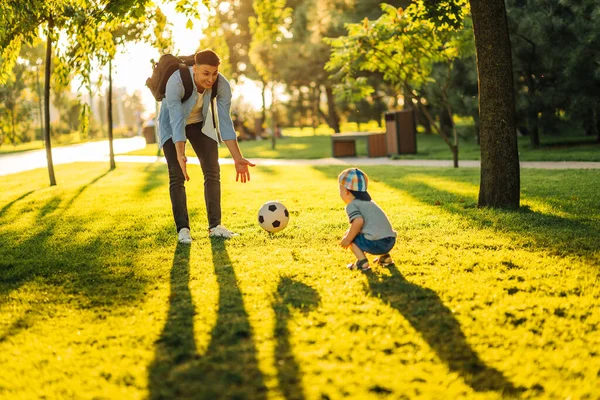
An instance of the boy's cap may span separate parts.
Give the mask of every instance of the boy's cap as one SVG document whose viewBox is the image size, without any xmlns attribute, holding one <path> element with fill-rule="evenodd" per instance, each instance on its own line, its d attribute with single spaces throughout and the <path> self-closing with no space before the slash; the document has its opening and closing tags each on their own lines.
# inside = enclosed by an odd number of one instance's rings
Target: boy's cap
<svg viewBox="0 0 600 400">
<path fill-rule="evenodd" d="M 372 200 L 367 192 L 368 180 L 368 176 L 364 172 L 357 168 L 350 168 L 341 172 L 338 178 L 339 184 L 349 190 L 357 199 L 364 200 Z"/>
</svg>

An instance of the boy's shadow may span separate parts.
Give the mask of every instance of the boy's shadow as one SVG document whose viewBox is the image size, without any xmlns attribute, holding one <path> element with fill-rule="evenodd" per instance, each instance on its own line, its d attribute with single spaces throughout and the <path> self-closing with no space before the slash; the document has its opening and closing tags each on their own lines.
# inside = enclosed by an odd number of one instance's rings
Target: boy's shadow
<svg viewBox="0 0 600 400">
<path fill-rule="evenodd" d="M 275 335 L 277 342 L 275 353 L 275 360 L 278 371 L 278 378 L 281 391 L 286 399 L 304 399 L 305 396 L 302 385 L 302 372 L 294 356 L 290 339 L 290 334 L 289 323 L 292 317 L 291 312 L 291 308 L 300 310 L 305 314 L 315 309 L 320 303 L 320 297 L 316 290 L 311 287 L 287 277 L 282 277 L 279 283 L 273 307 L 276 316 Z"/>
<path fill-rule="evenodd" d="M 406 280 L 394 265 L 387 268 L 391 272 L 391 276 L 381 277 L 372 272 L 367 273 L 372 295 L 381 299 L 400 312 L 422 336 L 430 347 L 447 366 L 452 371 L 458 373 L 470 387 L 479 392 L 490 391 L 497 391 L 507 395 L 520 393 L 523 388 L 516 388 L 512 383 L 508 381 L 500 371 L 486 365 L 469 345 L 459 323 L 433 290 L 421 287 Z"/>
<path fill-rule="evenodd" d="M 194 334 L 194 316 L 196 312 L 189 287 L 190 273 L 190 245 L 178 244 L 175 252 L 171 274 L 171 285 L 170 304 L 166 323 L 160 337 L 156 343 L 155 358 L 149 369 L 149 390 L 151 399 L 206 399 L 229 398 L 266 399 L 266 390 L 261 372 L 258 366 L 251 328 L 233 268 L 222 240 L 214 239 L 211 242 L 213 263 L 219 287 L 218 313 L 216 323 L 211 333 L 211 339 L 205 354 L 198 354 Z M 201 305 L 203 299 L 198 299 Z"/>
</svg>

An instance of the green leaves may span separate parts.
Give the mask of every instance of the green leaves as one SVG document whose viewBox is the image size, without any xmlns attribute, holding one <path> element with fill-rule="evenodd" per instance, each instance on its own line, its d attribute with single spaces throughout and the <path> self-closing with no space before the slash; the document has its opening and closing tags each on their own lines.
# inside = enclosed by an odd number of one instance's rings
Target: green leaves
<svg viewBox="0 0 600 400">
<path fill-rule="evenodd" d="M 365 20 L 361 23 L 345 25 L 349 35 L 324 41 L 332 47 L 330 60 L 326 66 L 326 70 L 336 72 L 334 77 L 341 79 L 345 87 L 356 82 L 353 77 L 361 71 L 381 72 L 386 81 L 398 87 L 410 86 L 418 90 L 428 79 L 434 63 L 449 63 L 459 56 L 455 32 L 441 31 L 430 21 L 414 17 L 426 11 L 421 3 L 414 3 L 405 11 L 386 4 L 382 5 L 383 15 L 375 21 Z"/>
</svg>

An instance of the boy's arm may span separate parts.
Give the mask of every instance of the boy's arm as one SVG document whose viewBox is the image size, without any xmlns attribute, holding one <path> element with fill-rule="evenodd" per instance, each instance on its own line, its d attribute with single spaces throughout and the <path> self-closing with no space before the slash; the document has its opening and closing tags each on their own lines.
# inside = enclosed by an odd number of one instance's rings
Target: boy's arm
<svg viewBox="0 0 600 400">
<path fill-rule="evenodd" d="M 364 224 L 364 219 L 361 217 L 357 217 L 351 221 L 350 227 L 342 239 L 341 243 L 340 243 L 342 247 L 347 248 L 361 231 Z"/>
</svg>

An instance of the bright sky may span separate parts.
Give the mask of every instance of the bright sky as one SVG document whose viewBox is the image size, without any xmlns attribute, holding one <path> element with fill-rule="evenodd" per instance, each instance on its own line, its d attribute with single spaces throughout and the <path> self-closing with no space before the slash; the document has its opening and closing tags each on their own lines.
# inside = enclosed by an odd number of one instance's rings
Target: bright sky
<svg viewBox="0 0 600 400">
<path fill-rule="evenodd" d="M 118 87 L 124 87 L 131 94 L 137 90 L 141 92 L 144 105 L 146 109 L 146 117 L 155 110 L 155 101 L 149 90 L 145 85 L 146 79 L 151 75 L 152 69 L 150 62 L 151 59 L 157 60 L 160 55 L 157 50 L 144 43 L 129 43 L 121 53 L 116 56 L 113 65 L 113 86 Z M 161 9 L 171 24 L 170 28 L 173 34 L 174 54 L 193 54 L 197 47 L 200 40 L 203 36 L 202 29 L 203 25 L 202 21 L 194 21 L 194 29 L 190 30 L 185 28 L 187 21 L 187 17 L 176 12 L 173 3 L 161 4 Z M 233 88 L 234 101 L 239 97 L 245 94 L 246 99 L 237 101 L 243 101 L 251 103 L 253 109 L 260 109 L 261 104 L 256 104 L 256 99 L 260 99 L 260 90 L 256 84 L 247 80 L 244 84 Z"/>
</svg>

